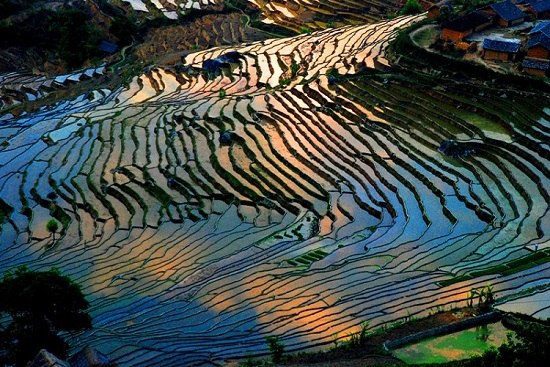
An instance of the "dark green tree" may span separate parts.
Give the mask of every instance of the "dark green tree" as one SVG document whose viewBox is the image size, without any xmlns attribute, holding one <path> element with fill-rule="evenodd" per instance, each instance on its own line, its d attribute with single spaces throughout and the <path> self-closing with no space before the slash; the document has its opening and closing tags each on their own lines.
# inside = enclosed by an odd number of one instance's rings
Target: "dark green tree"
<svg viewBox="0 0 550 367">
<path fill-rule="evenodd" d="M 119 41 L 121 45 L 127 45 L 131 43 L 134 36 L 136 36 L 138 29 L 135 23 L 133 23 L 128 17 L 120 16 L 116 16 L 113 20 L 109 28 L 109 30 Z"/>
<path fill-rule="evenodd" d="M 497 348 L 493 347 L 486 351 L 480 356 L 476 356 L 470 359 L 445 363 L 439 366 L 453 367 L 546 367 L 550 356 L 550 320 L 542 323 L 536 322 L 522 322 L 514 327 L 515 335 L 509 333 L 505 342 Z"/>
<path fill-rule="evenodd" d="M 0 0 L 0 19 L 4 19 L 15 13 L 19 10 L 21 9 L 21 5 L 15 0 Z"/>
<path fill-rule="evenodd" d="M 407 0 L 407 1 L 402 9 L 400 13 L 402 15 L 410 15 L 422 13 L 422 8 L 418 1 L 419 0 Z"/>
<path fill-rule="evenodd" d="M 437 23 L 439 24 L 443 24 L 450 21 L 454 17 L 453 13 L 448 5 L 442 5 L 440 8 L 439 14 L 436 19 Z"/>
<path fill-rule="evenodd" d="M 53 218 L 50 218 L 46 224 L 46 230 L 52 234 L 54 241 L 55 239 L 55 234 L 57 231 L 59 227 L 59 223 Z"/>
<path fill-rule="evenodd" d="M 83 10 L 76 8 L 64 7 L 56 13 L 52 20 L 52 24 L 55 24 L 55 30 L 51 30 L 53 34 L 57 32 L 59 36 L 55 50 L 59 58 L 62 59 L 69 68 L 73 68 L 80 67 L 84 61 L 98 54 L 98 46 L 102 36 L 89 20 L 88 14 Z"/>
<path fill-rule="evenodd" d="M 0 365 L 6 365 L 23 366 L 38 353 L 40 349 L 44 348 L 60 358 L 67 358 L 68 344 L 61 338 L 61 333 L 83 331 L 91 328 L 91 319 L 86 311 L 89 305 L 81 291 L 81 287 L 68 277 L 63 275 L 55 267 L 48 271 L 32 271 L 25 267 L 19 267 L 14 270 L 5 273 L 0 283 Z"/>
<path fill-rule="evenodd" d="M 267 336 L 265 338 L 268 344 L 268 349 L 270 350 L 272 357 L 272 362 L 277 364 L 281 362 L 283 358 L 284 348 L 285 350 L 285 345 L 279 341 L 279 337 L 277 336 Z"/>
</svg>

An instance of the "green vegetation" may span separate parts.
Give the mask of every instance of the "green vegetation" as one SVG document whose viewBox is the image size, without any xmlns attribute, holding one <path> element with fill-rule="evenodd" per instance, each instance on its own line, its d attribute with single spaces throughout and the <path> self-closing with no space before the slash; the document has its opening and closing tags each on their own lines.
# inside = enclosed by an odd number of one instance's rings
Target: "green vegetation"
<svg viewBox="0 0 550 367">
<path fill-rule="evenodd" d="M 297 257 L 291 260 L 287 260 L 288 264 L 289 264 L 293 266 L 297 266 L 301 264 L 304 265 L 308 265 L 316 261 L 318 261 L 322 259 L 329 254 L 321 250 L 318 249 Z"/>
<path fill-rule="evenodd" d="M 472 288 L 470 292 L 467 295 L 467 307 L 474 307 L 474 300 L 477 299 L 477 309 L 481 312 L 490 312 L 491 308 L 495 301 L 494 295 L 493 288 L 489 283 L 487 286 L 478 289 Z"/>
<path fill-rule="evenodd" d="M 279 85 L 284 87 L 285 86 L 289 85 L 291 83 L 291 79 L 281 79 L 279 83 Z"/>
<path fill-rule="evenodd" d="M 515 331 L 515 335 L 507 334 L 507 341 L 497 348 L 492 348 L 486 351 L 481 355 L 467 360 L 451 362 L 443 364 L 430 365 L 434 367 L 438 366 L 445 367 L 538 367 L 546 366 L 550 357 L 550 327 L 537 322 L 531 322 L 527 323 L 520 323 Z"/>
<path fill-rule="evenodd" d="M 265 339 L 268 344 L 268 348 L 271 352 L 272 362 L 277 364 L 281 362 L 283 358 L 284 348 L 285 350 L 285 345 L 279 341 L 279 337 L 277 336 L 267 336 Z"/>
<path fill-rule="evenodd" d="M 52 234 L 53 240 L 55 240 L 55 234 L 57 231 L 59 227 L 59 223 L 53 218 L 50 218 L 46 224 L 46 230 Z"/>
<path fill-rule="evenodd" d="M 510 275 L 542 264 L 550 261 L 550 249 L 544 249 L 530 254 L 509 262 L 484 269 L 485 270 L 476 271 L 446 280 L 437 283 L 442 287 L 457 283 L 477 277 L 492 274 Z"/>
<path fill-rule="evenodd" d="M 121 45 L 126 45 L 131 43 L 133 38 L 137 33 L 138 29 L 135 23 L 128 18 L 123 16 L 116 16 L 111 23 L 109 30 L 119 41 Z"/>
<path fill-rule="evenodd" d="M 502 0 L 455 0 L 457 4 L 461 5 L 461 10 L 463 11 L 470 12 L 488 5 L 494 3 L 501 1 Z"/>
<path fill-rule="evenodd" d="M 301 66 L 294 61 L 292 61 L 292 63 L 290 67 L 291 73 L 293 78 L 296 77 L 298 70 L 299 72 L 300 67 Z"/>
<path fill-rule="evenodd" d="M 257 29 L 267 32 L 274 36 L 289 37 L 296 36 L 298 33 L 294 31 L 275 24 L 269 24 L 265 23 L 258 19 L 250 21 L 250 26 Z"/>
<path fill-rule="evenodd" d="M 102 37 L 98 29 L 92 24 L 90 15 L 84 10 L 71 6 L 66 6 L 55 12 L 50 10 L 44 10 L 32 12 L 23 24 L 19 23 L 4 22 L 0 23 L 0 47 L 20 46 L 25 47 L 41 47 L 53 53 L 64 62 L 67 67 L 72 68 L 79 67 L 86 60 L 99 55 L 98 45 Z"/>
<path fill-rule="evenodd" d="M 13 212 L 13 208 L 8 204 L 0 198 L 0 229 L 3 222 L 4 223 L 11 214 Z"/>
<path fill-rule="evenodd" d="M 422 8 L 418 0 L 407 0 L 407 1 L 402 9 L 400 13 L 402 15 L 410 15 L 422 13 Z"/>
<path fill-rule="evenodd" d="M 4 365 L 25 366 L 27 362 L 43 348 L 61 358 L 66 358 L 69 346 L 61 336 L 63 332 L 73 332 L 91 329 L 91 318 L 86 312 L 88 304 L 83 295 L 80 286 L 54 268 L 48 271 L 32 271 L 25 267 L 19 267 L 14 270 L 5 273 L 0 283 L 0 349 L 0 364 Z"/>
<path fill-rule="evenodd" d="M 89 15 L 82 10 L 71 8 L 65 8 L 56 13 L 52 24 L 57 24 L 56 33 L 58 33 L 57 44 L 55 48 L 56 54 L 66 63 L 69 68 L 79 67 L 86 60 L 99 54 L 97 47 L 102 37 L 98 30 L 91 24 Z"/>
<path fill-rule="evenodd" d="M 15 13 L 21 9 L 21 4 L 14 0 L 0 0 L 0 19 L 4 19 Z"/>
<path fill-rule="evenodd" d="M 425 339 L 406 346 L 400 347 L 393 350 L 394 354 L 400 359 L 409 364 L 430 363 L 444 363 L 449 361 L 469 358 L 474 354 L 479 355 L 490 348 L 498 346 L 505 342 L 507 329 L 500 322 L 493 324 L 486 324 L 455 332 L 449 334 L 436 336 Z"/>
<path fill-rule="evenodd" d="M 349 335 L 349 339 L 347 343 L 345 345 L 349 348 L 358 348 L 364 345 L 368 338 L 369 334 L 367 331 L 370 324 L 371 323 L 369 323 L 365 321 L 360 325 L 360 330 L 359 332 L 351 333 Z"/>
<path fill-rule="evenodd" d="M 427 51 L 423 48 L 417 46 L 412 40 L 410 36 L 411 32 L 420 28 L 429 23 L 429 20 L 418 22 L 406 29 L 399 31 L 398 35 L 390 45 L 389 50 L 393 55 L 399 59 L 398 64 L 402 67 L 414 71 L 407 76 L 417 79 L 421 78 L 426 82 L 441 85 L 441 79 L 433 77 L 430 73 L 454 80 L 462 78 L 474 79 L 487 82 L 486 84 L 499 88 L 504 87 L 528 91 L 537 90 L 545 92 L 550 92 L 550 86 L 545 81 L 527 76 L 523 75 L 507 74 L 492 70 L 483 65 L 465 60 L 455 57 L 448 53 L 444 55 L 439 53 Z M 423 71 L 424 75 L 420 72 Z"/>
</svg>

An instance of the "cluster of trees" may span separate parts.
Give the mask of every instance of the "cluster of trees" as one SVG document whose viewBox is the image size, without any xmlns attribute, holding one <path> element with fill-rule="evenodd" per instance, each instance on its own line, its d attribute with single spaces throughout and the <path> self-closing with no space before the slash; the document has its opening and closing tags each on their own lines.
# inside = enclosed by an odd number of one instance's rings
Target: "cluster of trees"
<svg viewBox="0 0 550 367">
<path fill-rule="evenodd" d="M 418 0 L 407 0 L 407 1 L 402 9 L 400 13 L 402 15 L 409 15 L 418 14 L 423 12 L 423 10 Z"/>
<path fill-rule="evenodd" d="M 14 0 L 0 0 L 0 48 L 15 47 L 31 48 L 35 47 L 43 49 L 53 54 L 64 63 L 67 68 L 72 69 L 80 67 L 85 61 L 103 56 L 98 48 L 101 40 L 105 39 L 108 32 L 118 40 L 119 45 L 124 45 L 132 42 L 132 37 L 136 35 L 137 27 L 134 22 L 127 17 L 119 10 L 111 6 L 107 12 L 112 18 L 109 29 L 101 29 L 92 23 L 92 15 L 85 4 L 75 5 L 67 5 L 56 11 L 45 9 L 33 8 L 31 0 L 27 1 L 25 6 Z M 9 19 L 10 15 L 15 14 L 24 9 L 26 15 L 24 21 L 16 21 Z M 110 5 L 106 3 L 99 6 L 103 7 Z"/>
<path fill-rule="evenodd" d="M 81 291 L 81 287 L 68 277 L 63 275 L 55 267 L 48 271 L 32 271 L 25 267 L 19 267 L 14 270 L 6 272 L 0 282 L 0 365 L 24 366 L 43 348 L 63 359 L 67 358 L 68 345 L 60 335 L 65 332 L 76 332 L 91 328 L 91 318 L 86 311 L 89 305 Z"/>
<path fill-rule="evenodd" d="M 4 19 L 14 14 L 19 11 L 22 7 L 20 3 L 15 0 L 0 0 L 0 19 Z"/>
<path fill-rule="evenodd" d="M 79 66 L 86 60 L 100 55 L 97 47 L 103 36 L 97 28 L 92 25 L 90 16 L 82 9 L 71 7 L 65 7 L 57 11 L 43 9 L 32 12 L 24 22 L 1 22 L 0 27 L 0 47 L 40 47 L 54 53 L 60 59 L 65 63 L 68 68 L 74 68 Z"/>
</svg>

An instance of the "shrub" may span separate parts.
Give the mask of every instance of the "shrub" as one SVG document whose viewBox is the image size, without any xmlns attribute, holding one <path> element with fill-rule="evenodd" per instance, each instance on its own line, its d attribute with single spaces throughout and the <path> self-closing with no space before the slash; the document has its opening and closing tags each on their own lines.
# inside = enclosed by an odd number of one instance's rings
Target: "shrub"
<svg viewBox="0 0 550 367">
<path fill-rule="evenodd" d="M 422 8 L 418 1 L 419 0 L 407 0 L 407 1 L 402 9 L 400 13 L 402 15 L 410 15 L 422 13 Z"/>
<path fill-rule="evenodd" d="M 271 352 L 272 358 L 273 363 L 280 363 L 282 360 L 283 355 L 285 347 L 283 343 L 279 342 L 279 337 L 277 336 L 268 336 L 265 338 L 268 344 L 268 348 Z"/>
<path fill-rule="evenodd" d="M 109 30 L 119 41 L 121 45 L 126 45 L 131 43 L 133 37 L 138 31 L 137 27 L 128 17 L 120 16 L 116 16 L 113 20 L 109 28 Z"/>
<path fill-rule="evenodd" d="M 48 271 L 32 271 L 25 267 L 19 267 L 12 271 L 5 273 L 0 283 L 0 351 L 0 365 L 25 366 L 29 360 L 43 348 L 62 358 L 66 358 L 69 345 L 59 336 L 66 332 L 80 331 L 91 328 L 91 317 L 85 312 L 89 305 L 81 291 L 80 286 L 54 268 Z"/>
</svg>

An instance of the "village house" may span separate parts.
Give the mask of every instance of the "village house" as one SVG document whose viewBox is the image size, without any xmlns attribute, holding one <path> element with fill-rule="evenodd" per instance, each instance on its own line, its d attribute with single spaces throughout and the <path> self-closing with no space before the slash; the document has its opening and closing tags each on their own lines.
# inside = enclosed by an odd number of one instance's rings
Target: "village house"
<svg viewBox="0 0 550 367">
<path fill-rule="evenodd" d="M 428 18 L 433 19 L 437 18 L 439 16 L 441 8 L 445 6 L 448 8 L 449 12 L 453 12 L 453 7 L 450 0 L 443 0 L 431 6 L 427 9 L 427 12 Z"/>
<path fill-rule="evenodd" d="M 550 60 L 545 60 L 536 58 L 525 57 L 522 63 L 522 68 L 524 72 L 533 75 L 542 76 L 546 76 L 550 67 Z"/>
<path fill-rule="evenodd" d="M 445 41 L 461 42 L 464 38 L 472 34 L 472 33 L 480 31 L 492 25 L 493 20 L 493 16 L 481 11 L 476 11 L 457 18 L 442 25 L 442 39 Z"/>
<path fill-rule="evenodd" d="M 523 23 L 525 19 L 525 13 L 519 9 L 516 5 L 508 0 L 497 3 L 491 4 L 481 10 L 489 14 L 494 15 L 494 20 L 495 24 L 504 27 L 508 27 L 517 25 Z"/>
<path fill-rule="evenodd" d="M 543 33 L 539 33 L 530 38 L 526 43 L 525 48 L 527 51 L 527 56 L 529 57 L 541 59 L 550 59 L 550 38 Z"/>
<path fill-rule="evenodd" d="M 531 37 L 537 34 L 541 34 L 541 33 L 547 36 L 548 37 L 550 37 L 550 21 L 540 21 L 542 22 L 538 22 L 528 34 Z"/>
<path fill-rule="evenodd" d="M 527 5 L 527 10 L 537 19 L 550 19 L 550 0 L 532 0 L 534 1 L 529 1 Z"/>
<path fill-rule="evenodd" d="M 482 57 L 487 60 L 494 60 L 507 61 L 514 60 L 516 56 L 520 49 L 521 45 L 519 42 L 499 40 L 486 38 L 483 42 L 482 47 Z"/>
</svg>

